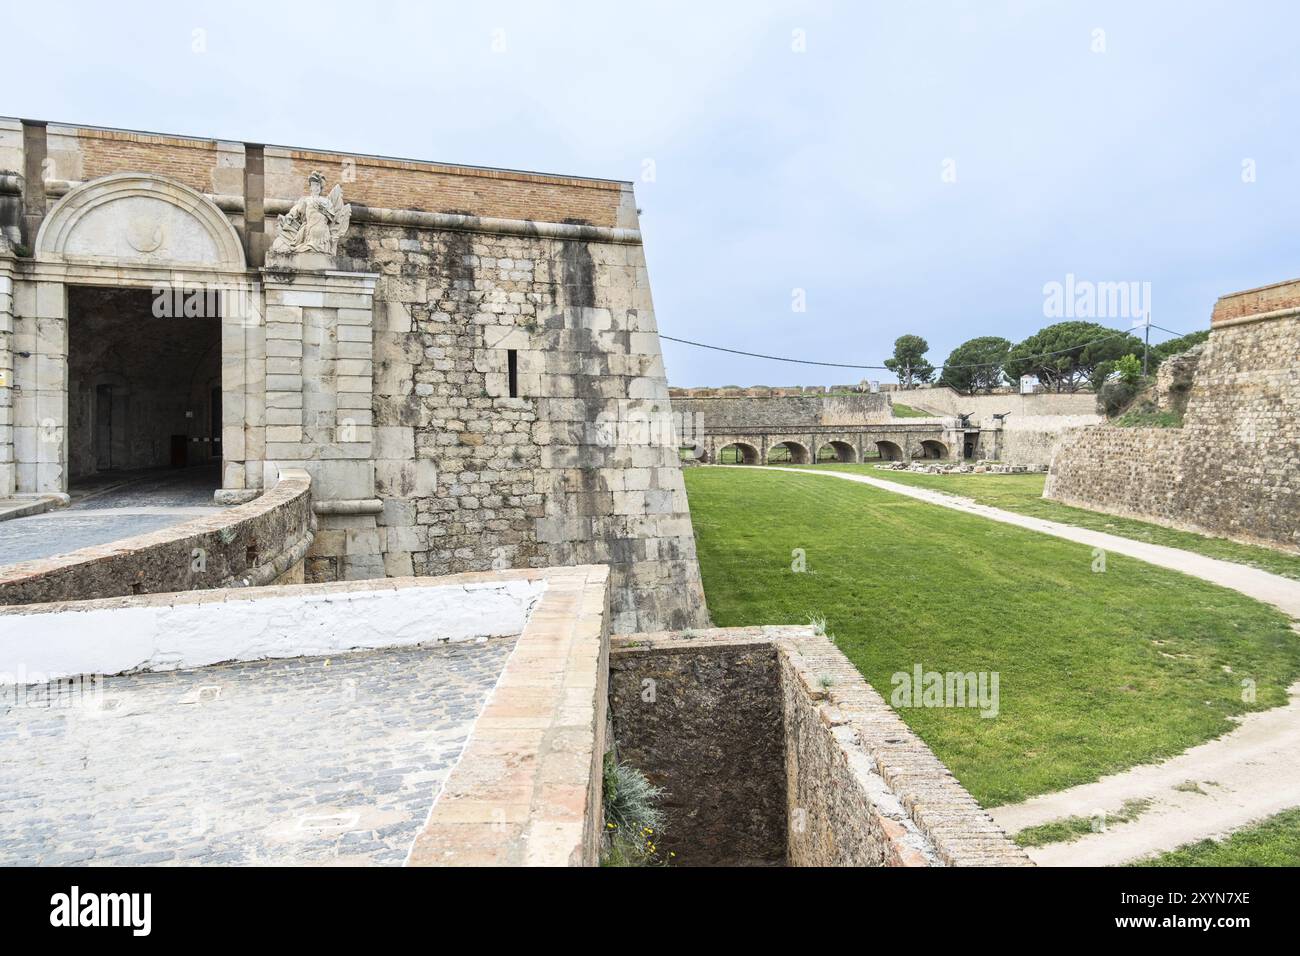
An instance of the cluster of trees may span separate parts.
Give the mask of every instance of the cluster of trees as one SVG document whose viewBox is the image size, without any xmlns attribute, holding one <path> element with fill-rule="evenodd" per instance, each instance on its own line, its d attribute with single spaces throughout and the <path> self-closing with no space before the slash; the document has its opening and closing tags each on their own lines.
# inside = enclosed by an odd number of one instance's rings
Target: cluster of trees
<svg viewBox="0 0 1300 956">
<path fill-rule="evenodd" d="M 1136 336 L 1087 321 L 1065 321 L 1050 325 L 1016 345 L 1004 338 L 989 335 L 973 338 L 956 347 L 940 369 L 927 360 L 928 344 L 921 336 L 903 335 L 896 340 L 893 356 L 883 362 L 886 368 L 895 373 L 904 389 L 936 381 L 966 392 L 990 391 L 1003 384 L 1016 385 L 1023 376 L 1032 376 L 1052 391 L 1073 392 L 1085 387 L 1096 390 L 1116 375 L 1124 358 L 1141 356 L 1144 342 Z M 1204 341 L 1209 332 L 1200 331 L 1150 347 L 1149 357 L 1151 372 L 1164 359 Z M 1125 362 L 1123 370 L 1131 373 L 1133 364 Z"/>
</svg>

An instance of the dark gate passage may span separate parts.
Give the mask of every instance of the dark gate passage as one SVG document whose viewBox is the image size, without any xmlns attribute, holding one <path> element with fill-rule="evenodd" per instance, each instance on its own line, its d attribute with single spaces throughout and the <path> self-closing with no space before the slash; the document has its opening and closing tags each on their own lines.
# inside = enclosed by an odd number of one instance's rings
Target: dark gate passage
<svg viewBox="0 0 1300 956">
<path fill-rule="evenodd" d="M 107 472 L 124 472 L 163 467 L 207 466 L 220 459 L 221 391 L 221 322 L 213 298 L 165 294 L 159 300 L 150 289 L 73 286 L 68 289 L 68 417 L 69 479 L 73 482 Z"/>
</svg>

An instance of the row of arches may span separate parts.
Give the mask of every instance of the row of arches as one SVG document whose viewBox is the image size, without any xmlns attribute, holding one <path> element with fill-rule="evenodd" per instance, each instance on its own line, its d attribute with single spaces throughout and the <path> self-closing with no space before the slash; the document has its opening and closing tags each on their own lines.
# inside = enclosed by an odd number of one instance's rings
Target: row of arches
<svg viewBox="0 0 1300 956">
<path fill-rule="evenodd" d="M 787 440 L 769 446 L 765 464 L 808 464 L 814 462 L 858 462 L 858 450 L 850 443 L 836 440 L 825 443 L 818 448 L 814 458 L 809 446 L 797 441 Z M 763 460 L 759 448 L 746 442 L 736 441 L 723 446 L 717 451 L 716 464 L 730 464 L 757 465 Z M 878 458 L 887 461 L 901 461 L 906 459 L 903 448 L 893 441 L 881 440 L 874 442 Z M 937 460 L 948 458 L 948 446 L 939 440 L 923 440 L 920 444 L 920 458 Z"/>
</svg>

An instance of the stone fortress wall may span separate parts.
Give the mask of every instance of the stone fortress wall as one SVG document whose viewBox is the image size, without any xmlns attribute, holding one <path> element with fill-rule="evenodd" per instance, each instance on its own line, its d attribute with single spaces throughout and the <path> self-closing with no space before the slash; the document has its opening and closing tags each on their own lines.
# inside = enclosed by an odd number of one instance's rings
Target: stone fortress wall
<svg viewBox="0 0 1300 956">
<path fill-rule="evenodd" d="M 687 427 L 697 419 L 712 428 L 725 429 L 763 425 L 797 428 L 807 425 L 851 425 L 866 422 L 888 421 L 892 414 L 887 396 L 880 393 L 851 393 L 845 392 L 786 395 L 743 394 L 733 395 L 717 389 L 671 389 L 674 413 L 681 416 Z"/>
<path fill-rule="evenodd" d="M 1009 390 L 967 395 L 948 386 L 929 385 L 907 390 L 890 390 L 891 399 L 915 408 L 943 415 L 970 414 L 974 419 L 982 422 L 996 414 L 1009 413 L 1008 423 L 1014 419 L 1071 416 L 1097 416 L 1095 394 L 1088 392 L 1064 393 L 1045 391 L 1024 394 Z"/>
<path fill-rule="evenodd" d="M 1105 419 L 1097 410 L 1095 394 L 1090 392 L 1072 393 L 1038 392 L 1023 394 L 1013 391 L 1001 391 L 990 394 L 965 395 L 948 386 L 926 386 L 904 392 L 892 392 L 894 399 L 915 408 L 941 415 L 971 415 L 971 421 L 981 426 L 985 456 L 1013 465 L 1049 465 L 1056 448 L 1065 438 Z M 1006 416 L 1000 421 L 993 418 L 995 414 Z"/>
<path fill-rule="evenodd" d="M 147 287 L 162 280 L 183 289 L 207 281 L 239 279 L 250 287 L 254 314 L 222 311 L 222 493 L 233 502 L 256 496 L 284 465 L 309 471 L 319 527 L 305 566 L 310 582 L 589 563 L 609 563 L 614 632 L 702 625 L 706 616 L 632 186 L 628 183 L 12 120 L 0 122 L 0 439 L 0 494 L 66 490 L 68 482 L 68 288 L 84 284 Z M 302 195 L 311 170 L 342 186 L 353 216 L 332 269 L 296 273 L 266 266 L 277 217 Z"/>
<path fill-rule="evenodd" d="M 1162 368 L 1156 392 L 1166 410 L 1185 406 L 1181 428 L 1138 428 L 1103 425 L 1083 431 L 1063 443 L 1052 463 L 1044 496 L 1066 503 L 1253 543 L 1300 550 L 1300 279 L 1221 297 L 1213 309 L 1210 338 L 1204 345 Z"/>
<path fill-rule="evenodd" d="M 908 457 L 919 456 L 915 443 L 923 437 L 939 441 L 959 455 L 964 450 L 965 440 L 956 420 L 959 415 L 969 415 L 973 431 L 979 431 L 973 455 L 1019 465 L 1047 465 L 1063 437 L 1101 421 L 1093 393 L 1036 393 L 1025 395 L 1012 392 L 966 395 L 946 385 L 903 390 L 882 386 L 881 392 L 858 391 L 855 386 L 807 387 L 755 387 L 741 388 L 670 388 L 674 412 L 681 420 L 683 433 L 703 432 L 728 438 L 743 438 L 747 431 L 758 429 L 778 439 L 783 431 L 798 439 L 801 429 L 858 428 L 891 423 L 918 430 L 926 418 L 894 418 L 894 402 L 930 414 L 938 427 L 912 437 L 880 433 L 879 437 L 899 444 Z M 829 432 L 812 442 L 847 437 Z M 1006 414 L 1004 420 L 995 419 L 994 414 Z"/>
</svg>

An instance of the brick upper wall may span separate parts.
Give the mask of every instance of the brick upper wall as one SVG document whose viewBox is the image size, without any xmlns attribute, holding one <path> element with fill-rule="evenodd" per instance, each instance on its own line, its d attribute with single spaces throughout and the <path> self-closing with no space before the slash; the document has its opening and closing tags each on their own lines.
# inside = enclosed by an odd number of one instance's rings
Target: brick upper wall
<svg viewBox="0 0 1300 956">
<path fill-rule="evenodd" d="M 354 179 L 343 183 L 345 199 L 370 206 L 436 212 L 454 212 L 486 217 L 557 222 L 579 220 L 597 226 L 616 226 L 623 184 L 617 182 L 573 179 L 521 172 L 444 166 L 406 161 L 266 147 L 266 197 L 293 199 L 303 194 L 308 174 L 317 169 L 326 177 L 328 188 L 341 179 L 345 160 L 354 160 Z"/>
<path fill-rule="evenodd" d="M 624 182 L 272 146 L 264 147 L 265 199 L 293 200 L 305 193 L 308 173 L 319 169 L 330 186 L 342 180 L 346 199 L 372 207 L 469 214 L 483 217 L 554 222 L 578 221 L 604 227 L 636 226 L 629 185 Z M 236 142 L 76 126 L 49 124 L 49 177 L 82 182 L 118 172 L 145 172 L 169 177 L 207 194 L 243 195 L 244 187 L 244 145 Z"/>
<path fill-rule="evenodd" d="M 75 133 L 80 157 L 80 175 L 66 177 L 87 181 L 118 172 L 143 172 L 166 176 L 204 193 L 242 192 L 242 147 L 237 154 L 238 166 L 233 169 L 234 175 L 219 175 L 221 153 L 216 140 L 191 140 L 143 134 L 77 129 Z"/>
<path fill-rule="evenodd" d="M 1212 326 L 1236 319 L 1300 306 L 1300 278 L 1225 295 L 1219 298 L 1213 309 L 1211 320 Z"/>
</svg>

